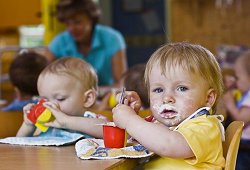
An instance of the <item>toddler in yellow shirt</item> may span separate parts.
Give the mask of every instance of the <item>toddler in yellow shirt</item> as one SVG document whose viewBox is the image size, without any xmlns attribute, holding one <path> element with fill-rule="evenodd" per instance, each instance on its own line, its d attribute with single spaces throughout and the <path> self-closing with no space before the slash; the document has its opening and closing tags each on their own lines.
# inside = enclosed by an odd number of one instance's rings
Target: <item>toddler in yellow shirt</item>
<svg viewBox="0 0 250 170">
<path fill-rule="evenodd" d="M 139 97 L 135 92 L 127 91 L 126 94 L 125 104 L 118 104 L 113 110 L 113 118 L 114 122 L 117 126 L 126 130 L 130 136 L 131 136 L 144 146 L 159 156 L 145 164 L 144 169 L 176 169 L 223 169 L 225 162 L 223 155 L 222 143 L 224 130 L 219 119 L 215 115 L 217 102 L 222 93 L 223 83 L 220 68 L 213 54 L 205 48 L 199 45 L 184 43 L 169 43 L 159 48 L 150 58 L 146 66 L 145 75 L 145 80 L 148 90 L 150 102 L 150 108 L 157 123 L 148 122 L 136 114 L 140 108 L 141 104 Z M 120 94 L 116 96 L 119 98 Z"/>
</svg>

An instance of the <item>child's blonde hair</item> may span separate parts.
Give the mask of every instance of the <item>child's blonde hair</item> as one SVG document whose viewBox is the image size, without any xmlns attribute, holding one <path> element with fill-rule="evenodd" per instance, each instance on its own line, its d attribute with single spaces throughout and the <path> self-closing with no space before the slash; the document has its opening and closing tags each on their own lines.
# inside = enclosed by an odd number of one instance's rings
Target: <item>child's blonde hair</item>
<svg viewBox="0 0 250 170">
<path fill-rule="evenodd" d="M 71 76 L 75 78 L 80 81 L 81 85 L 82 84 L 85 91 L 89 89 L 93 89 L 97 91 L 98 85 L 98 81 L 96 73 L 92 66 L 83 60 L 78 58 L 70 57 L 63 57 L 63 58 L 56 60 L 50 64 L 41 72 L 40 76 L 43 76 L 49 73 L 61 75 Z"/>
<path fill-rule="evenodd" d="M 159 63 L 161 71 L 164 75 L 171 69 L 176 66 L 179 66 L 185 70 L 190 73 L 197 74 L 201 75 L 204 80 L 208 82 L 209 86 L 215 90 L 217 94 L 217 97 L 215 103 L 212 108 L 213 114 L 216 110 L 216 106 L 221 95 L 223 91 L 223 83 L 221 71 L 218 63 L 215 57 L 210 51 L 203 47 L 199 45 L 191 44 L 182 42 L 180 43 L 169 43 L 163 46 L 153 53 L 148 62 L 146 66 L 145 75 L 145 79 L 146 85 L 149 89 L 150 82 L 149 81 L 149 75 L 151 71 L 154 64 Z"/>
</svg>

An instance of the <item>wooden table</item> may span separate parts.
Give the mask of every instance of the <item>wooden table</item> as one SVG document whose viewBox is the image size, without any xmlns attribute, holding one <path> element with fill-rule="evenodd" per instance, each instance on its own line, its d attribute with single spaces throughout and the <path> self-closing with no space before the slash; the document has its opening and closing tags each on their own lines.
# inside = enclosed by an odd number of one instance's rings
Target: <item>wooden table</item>
<svg viewBox="0 0 250 170">
<path fill-rule="evenodd" d="M 54 147 L 48 146 L 50 147 L 38 146 L 25 146 L 4 144 L 0 144 L 0 169 L 3 170 L 35 170 L 33 169 L 40 170 L 81 170 L 114 170 L 112 169 L 126 170 L 133 169 L 136 165 L 138 159 L 123 159 L 101 160 L 82 160 L 77 157 L 75 150 L 74 145 L 66 146 Z"/>
</svg>

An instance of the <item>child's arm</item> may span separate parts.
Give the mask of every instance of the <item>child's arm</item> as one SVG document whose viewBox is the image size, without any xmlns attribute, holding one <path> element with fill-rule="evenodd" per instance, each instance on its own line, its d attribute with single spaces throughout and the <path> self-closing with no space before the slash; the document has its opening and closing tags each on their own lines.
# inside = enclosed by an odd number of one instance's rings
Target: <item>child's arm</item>
<svg viewBox="0 0 250 170">
<path fill-rule="evenodd" d="M 103 136 L 103 130 L 101 125 L 99 124 L 103 124 L 107 123 L 107 121 L 103 119 L 93 118 L 87 118 L 79 116 L 70 116 L 60 111 L 60 109 L 54 104 L 50 102 L 47 102 L 43 105 L 51 111 L 55 118 L 55 120 L 51 122 L 45 123 L 46 126 L 68 129 L 73 130 L 80 132 L 85 133 L 91 136 L 98 138 L 102 138 Z"/>
<path fill-rule="evenodd" d="M 33 104 L 27 104 L 25 107 L 24 105 L 23 112 L 24 115 L 23 116 L 24 120 L 21 126 L 16 135 L 18 137 L 33 136 L 34 131 L 35 133 L 36 128 L 34 124 L 29 120 L 28 120 L 27 116 L 30 111 L 30 109 L 35 105 Z"/>
<path fill-rule="evenodd" d="M 136 114 L 136 112 L 130 107 L 122 104 L 118 104 L 113 110 L 113 119 L 116 125 L 124 129 L 134 138 L 145 147 L 159 155 L 164 156 L 175 158 L 189 158 L 194 156 L 194 154 L 190 148 L 188 144 L 182 135 L 178 132 L 169 130 L 168 127 L 161 124 L 157 124 L 146 121 Z"/>
<path fill-rule="evenodd" d="M 228 112 L 233 118 L 235 120 L 240 120 L 244 122 L 246 124 L 248 124 L 250 121 L 250 107 L 247 107 L 243 106 L 239 109 L 240 108 L 237 108 L 235 100 L 233 96 L 233 91 L 229 91 L 227 92 L 223 95 L 223 97 L 224 103 Z"/>
</svg>

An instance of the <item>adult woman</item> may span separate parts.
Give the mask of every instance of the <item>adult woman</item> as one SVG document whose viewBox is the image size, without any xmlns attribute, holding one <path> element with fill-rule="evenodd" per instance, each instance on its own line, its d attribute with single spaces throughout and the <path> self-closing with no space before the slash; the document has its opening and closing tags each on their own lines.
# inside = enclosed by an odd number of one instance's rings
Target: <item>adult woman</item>
<svg viewBox="0 0 250 170">
<path fill-rule="evenodd" d="M 117 31 L 109 27 L 103 25 L 97 24 L 98 20 L 100 16 L 100 10 L 97 5 L 91 0 L 60 0 L 57 6 L 57 18 L 66 25 L 67 30 L 61 33 L 53 39 L 48 48 L 50 53 L 47 56 L 51 59 L 59 58 L 67 56 L 71 56 L 81 58 L 91 64 L 95 69 L 98 75 L 99 85 L 102 86 L 109 86 L 114 84 L 118 82 L 121 76 L 127 69 L 125 49 L 126 47 L 124 40 L 121 34 Z"/>
</svg>

